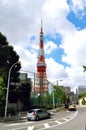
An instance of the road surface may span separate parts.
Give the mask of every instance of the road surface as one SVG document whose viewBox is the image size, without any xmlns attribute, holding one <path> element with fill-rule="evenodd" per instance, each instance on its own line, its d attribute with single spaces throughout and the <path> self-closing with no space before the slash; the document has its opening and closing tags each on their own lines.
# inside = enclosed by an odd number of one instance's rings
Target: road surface
<svg viewBox="0 0 86 130">
<path fill-rule="evenodd" d="M 11 123 L 13 122 L 5 123 L 0 124 L 2 126 L 3 124 L 4 128 L 1 129 L 1 126 L 0 129 L 1 130 L 7 130 L 5 129 L 10 130 L 86 130 L 85 125 L 86 127 L 86 107 L 78 107 L 78 110 L 77 111 L 73 111 L 63 110 L 59 112 L 55 113 L 54 112 L 50 119 L 46 119 L 38 121 L 27 121 L 26 119 L 21 122 Z"/>
</svg>

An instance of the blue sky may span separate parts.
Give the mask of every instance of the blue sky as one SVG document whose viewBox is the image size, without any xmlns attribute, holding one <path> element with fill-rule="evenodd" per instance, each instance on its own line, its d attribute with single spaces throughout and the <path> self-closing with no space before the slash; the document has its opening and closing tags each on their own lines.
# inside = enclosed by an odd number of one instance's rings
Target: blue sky
<svg viewBox="0 0 86 130">
<path fill-rule="evenodd" d="M 44 40 L 44 42 L 45 58 L 47 66 L 47 77 L 50 82 L 55 82 L 57 79 L 59 82 L 59 84 L 66 86 L 70 86 L 72 90 L 75 90 L 79 85 L 86 84 L 86 73 L 83 73 L 83 69 L 82 66 L 86 64 L 86 11 L 86 0 L 33 0 L 18 0 L 14 1 L 10 0 L 1 0 L 0 3 L 0 31 L 6 36 L 8 41 L 14 48 L 20 57 L 20 60 L 22 64 L 22 69 L 25 70 L 29 71 L 36 72 L 36 66 L 39 48 L 39 37 L 41 25 L 41 18 L 43 22 Z M 61 82 L 58 80 L 62 79 L 63 81 Z M 27 76 L 30 76 L 29 72 Z"/>
<path fill-rule="evenodd" d="M 51 57 L 52 54 L 52 56 L 55 60 L 58 61 L 59 63 L 62 63 L 62 61 L 61 61 L 61 57 L 64 52 L 63 50 L 64 50 L 59 47 L 60 44 L 61 44 L 61 40 L 62 40 L 61 36 L 59 34 L 56 34 L 56 37 L 54 38 L 49 35 L 44 36 L 44 38 L 45 40 L 44 40 L 44 43 L 46 43 L 46 41 L 50 40 L 51 41 L 57 44 L 56 45 L 58 46 L 58 49 L 57 48 L 55 50 L 51 52 L 51 55 L 49 55 L 47 54 L 47 55 L 45 55 L 45 57 Z M 58 51 L 57 51 L 58 50 Z"/>
<path fill-rule="evenodd" d="M 81 18 L 76 16 L 72 11 L 71 11 L 67 17 L 68 20 L 74 24 L 77 29 L 81 29 L 81 30 L 85 28 L 86 26 L 86 15 Z"/>
</svg>

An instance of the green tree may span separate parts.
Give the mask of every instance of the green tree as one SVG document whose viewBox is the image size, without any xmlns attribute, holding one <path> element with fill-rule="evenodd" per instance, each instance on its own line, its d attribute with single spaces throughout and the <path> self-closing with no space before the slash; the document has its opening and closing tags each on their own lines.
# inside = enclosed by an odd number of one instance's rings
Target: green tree
<svg viewBox="0 0 86 130">
<path fill-rule="evenodd" d="M 0 63 L 0 78 L 3 79 L 4 84 L 0 86 L 2 87 L 0 88 L 6 88 L 4 89 L 3 90 L 5 94 L 4 97 L 6 94 L 6 90 L 8 78 L 8 74 L 11 66 L 18 61 L 19 61 L 19 57 L 15 51 L 14 50 L 12 46 L 11 47 L 7 41 L 6 37 L 1 33 L 0 34 L 0 60 L 1 58 Z M 10 82 L 17 83 L 15 82 L 19 82 L 19 71 L 21 67 L 20 63 L 17 63 L 12 69 L 10 75 Z M 16 93 L 16 89 L 17 87 L 16 85 L 12 86 L 11 84 L 9 94 L 9 101 L 11 100 L 10 97 L 10 96 L 15 90 L 15 93 Z M 15 95 L 14 93 L 14 99 L 16 95 L 16 94 Z"/>
<path fill-rule="evenodd" d="M 45 105 L 47 109 L 52 109 L 53 107 L 53 97 L 52 93 L 47 92 L 46 94 L 45 101 Z"/>
<path fill-rule="evenodd" d="M 86 92 L 85 92 L 81 94 L 80 93 L 79 98 L 86 97 Z"/>
<path fill-rule="evenodd" d="M 83 69 L 84 73 L 86 70 L 86 66 L 83 66 L 84 71 Z"/>
<path fill-rule="evenodd" d="M 58 105 L 62 105 L 60 104 L 64 103 L 64 98 L 65 94 L 61 87 L 56 85 L 53 86 L 54 90 L 55 101 Z"/>
<path fill-rule="evenodd" d="M 18 91 L 17 95 L 18 93 L 18 98 L 23 104 L 23 110 L 29 110 L 31 106 L 30 99 L 31 85 L 30 83 L 25 83 L 27 84 L 22 84 L 21 87 L 19 87 L 17 91 Z"/>
<path fill-rule="evenodd" d="M 0 105 L 3 105 L 3 101 L 5 100 L 5 88 L 3 79 L 0 77 Z"/>
</svg>

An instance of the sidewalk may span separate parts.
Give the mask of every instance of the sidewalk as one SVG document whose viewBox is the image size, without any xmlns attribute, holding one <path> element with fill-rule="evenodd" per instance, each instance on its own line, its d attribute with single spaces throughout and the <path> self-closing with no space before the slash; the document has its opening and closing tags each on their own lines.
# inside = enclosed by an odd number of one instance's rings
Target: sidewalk
<svg viewBox="0 0 86 130">
<path fill-rule="evenodd" d="M 25 115 L 21 115 L 20 113 L 14 116 L 10 116 L 10 115 L 6 117 L 6 120 L 4 117 L 0 117 L 0 122 L 19 122 L 26 121 L 26 113 Z"/>
</svg>

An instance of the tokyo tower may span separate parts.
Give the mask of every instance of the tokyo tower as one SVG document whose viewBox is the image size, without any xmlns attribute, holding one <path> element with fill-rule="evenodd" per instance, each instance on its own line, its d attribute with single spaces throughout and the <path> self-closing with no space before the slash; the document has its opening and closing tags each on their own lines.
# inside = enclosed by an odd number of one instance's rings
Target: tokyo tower
<svg viewBox="0 0 86 130">
<path fill-rule="evenodd" d="M 40 37 L 39 50 L 38 54 L 37 69 L 36 75 L 35 86 L 35 92 L 39 94 L 39 95 L 43 95 L 46 96 L 46 92 L 48 91 L 48 84 L 46 72 L 46 66 L 44 52 L 44 35 L 42 25 L 42 21 L 41 19 L 41 24 Z"/>
</svg>

